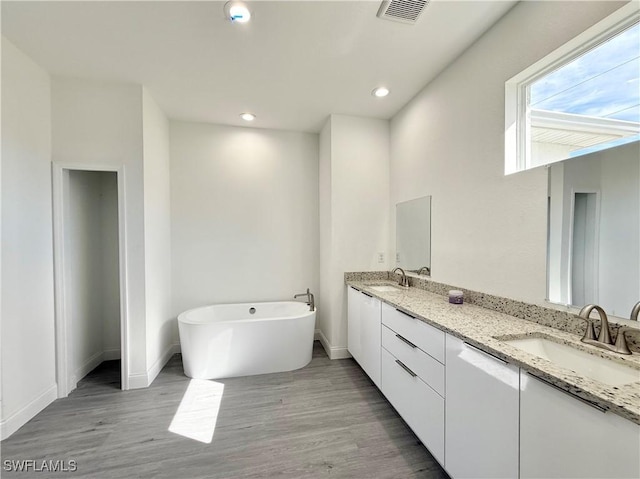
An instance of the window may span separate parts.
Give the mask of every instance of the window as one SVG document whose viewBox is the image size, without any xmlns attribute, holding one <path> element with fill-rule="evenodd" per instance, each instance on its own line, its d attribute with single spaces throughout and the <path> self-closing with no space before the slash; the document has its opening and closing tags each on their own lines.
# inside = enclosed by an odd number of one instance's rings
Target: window
<svg viewBox="0 0 640 479">
<path fill-rule="evenodd" d="M 640 30 L 638 5 L 632 2 L 516 76 L 506 83 L 505 173 L 508 174 L 640 140 Z"/>
</svg>

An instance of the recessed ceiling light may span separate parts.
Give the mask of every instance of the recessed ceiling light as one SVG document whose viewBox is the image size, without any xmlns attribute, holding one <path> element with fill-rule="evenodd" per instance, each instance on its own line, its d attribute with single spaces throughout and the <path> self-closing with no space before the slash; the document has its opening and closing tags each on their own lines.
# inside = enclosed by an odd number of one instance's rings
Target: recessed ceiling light
<svg viewBox="0 0 640 479">
<path fill-rule="evenodd" d="M 240 114 L 240 117 L 244 120 L 249 122 L 254 120 L 256 117 L 254 114 L 247 112 Z"/>
<path fill-rule="evenodd" d="M 245 23 L 249 21 L 251 17 L 251 13 L 248 8 L 244 3 L 236 1 L 230 1 L 225 4 L 224 9 L 226 15 L 229 20 L 234 23 Z"/>
<path fill-rule="evenodd" d="M 377 87 L 372 91 L 372 95 L 376 97 L 383 97 L 387 96 L 390 92 L 389 88 L 383 87 Z"/>
</svg>

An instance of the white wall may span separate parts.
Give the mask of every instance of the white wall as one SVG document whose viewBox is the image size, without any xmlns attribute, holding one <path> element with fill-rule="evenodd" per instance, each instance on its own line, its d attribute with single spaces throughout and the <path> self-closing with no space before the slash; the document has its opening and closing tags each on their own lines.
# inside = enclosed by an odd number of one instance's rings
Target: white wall
<svg viewBox="0 0 640 479">
<path fill-rule="evenodd" d="M 174 316 L 190 308 L 216 303 L 230 303 L 293 299 L 293 294 L 304 292 L 308 286 L 317 295 L 319 282 L 318 249 L 318 136 L 313 134 L 179 122 L 170 122 L 171 171 L 171 229 L 173 309 Z"/>
<path fill-rule="evenodd" d="M 131 346 L 129 353 L 129 371 L 130 387 L 145 387 L 148 383 L 146 360 L 145 269 L 143 166 L 142 99 L 142 87 L 133 85 L 107 84 L 56 77 L 52 83 L 52 150 L 54 162 L 81 167 L 85 165 L 116 167 L 124 167 L 125 216 L 126 248 L 120 254 L 126 255 L 127 267 L 126 295 L 128 322 L 128 335 Z"/>
<path fill-rule="evenodd" d="M 344 283 L 344 272 L 386 269 L 389 262 L 388 226 L 389 222 L 389 121 L 341 115 L 333 115 L 321 132 L 320 177 L 322 236 L 320 251 L 323 265 L 322 295 L 323 321 L 319 324 L 331 357 L 346 356 L 347 336 L 346 299 Z M 378 262 L 378 253 L 383 253 L 385 258 L 383 263 Z"/>
<path fill-rule="evenodd" d="M 520 2 L 483 36 L 416 96 L 391 122 L 391 152 L 390 185 L 391 205 L 419 196 L 432 195 L 432 276 L 434 280 L 489 293 L 541 304 L 545 297 L 547 173 L 545 169 L 536 169 L 504 177 L 504 82 L 621 6 L 624 2 Z M 392 209 L 390 240 L 395 248 L 395 216 Z"/>
<path fill-rule="evenodd" d="M 116 172 L 67 171 L 63 178 L 66 196 L 65 227 L 65 259 L 66 309 L 70 322 L 69 335 L 72 382 L 76 383 L 104 360 L 120 358 L 120 308 L 118 268 L 118 246 L 117 185 Z"/>
<path fill-rule="evenodd" d="M 9 436 L 56 397 L 55 359 L 51 184 L 51 125 L 50 76 L 3 37 L 2 42 L 2 158 L 1 271 L 2 277 L 1 320 L 1 356 L 0 360 L 2 400 L 0 410 L 0 427 L 2 439 Z"/>
<path fill-rule="evenodd" d="M 143 125 L 144 208 L 146 325 L 147 365 L 150 374 L 149 383 L 153 380 L 170 357 L 177 333 L 175 321 L 171 313 L 171 280 L 170 171 L 169 148 L 169 121 L 147 90 L 143 89 L 142 105 Z"/>
<path fill-rule="evenodd" d="M 640 159 L 638 142 L 596 154 L 603 160 L 601 168 L 602 175 L 601 182 L 602 194 L 600 230 L 599 302 L 608 306 L 607 313 L 621 317 L 628 318 L 633 306 L 640 298 L 640 273 L 637 267 L 640 261 Z"/>
</svg>

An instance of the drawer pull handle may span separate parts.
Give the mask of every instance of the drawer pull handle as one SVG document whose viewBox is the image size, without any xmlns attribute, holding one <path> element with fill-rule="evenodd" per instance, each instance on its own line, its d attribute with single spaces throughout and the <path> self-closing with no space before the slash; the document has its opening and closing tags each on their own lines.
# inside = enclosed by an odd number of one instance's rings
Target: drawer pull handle
<svg viewBox="0 0 640 479">
<path fill-rule="evenodd" d="M 606 413 L 608 409 L 593 402 L 583 398 L 563 389 L 560 387 L 528 371 L 527 374 L 550 386 L 555 389 L 580 401 L 587 405 L 592 407 L 602 412 L 602 413 Z"/>
<path fill-rule="evenodd" d="M 402 341 L 408 345 L 412 348 L 417 348 L 417 346 L 413 343 L 408 340 L 399 334 L 397 334 L 395 336 Z"/>
<path fill-rule="evenodd" d="M 371 298 L 372 296 L 372 295 L 363 291 L 360 292 L 365 295 L 366 296 L 367 296 Z"/>
<path fill-rule="evenodd" d="M 509 364 L 508 362 L 492 354 L 482 350 L 464 341 L 464 345 L 476 351 L 477 352 L 496 360 L 504 364 Z"/>
<path fill-rule="evenodd" d="M 396 312 L 397 311 L 402 314 L 406 316 L 407 316 L 412 319 L 416 319 L 417 318 L 401 310 L 396 308 Z"/>
<path fill-rule="evenodd" d="M 396 359 L 395 362 L 409 374 L 413 377 L 415 377 L 418 375 L 415 373 L 403 363 L 400 360 Z"/>
</svg>

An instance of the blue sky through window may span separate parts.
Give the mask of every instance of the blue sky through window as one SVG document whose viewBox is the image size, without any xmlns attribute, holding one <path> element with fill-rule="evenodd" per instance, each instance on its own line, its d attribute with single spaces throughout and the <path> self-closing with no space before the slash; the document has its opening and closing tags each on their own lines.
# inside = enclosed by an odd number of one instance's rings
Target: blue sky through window
<svg viewBox="0 0 640 479">
<path fill-rule="evenodd" d="M 534 83 L 530 87 L 530 104 L 531 108 L 622 120 L 640 122 L 640 25 L 636 24 Z"/>
</svg>

